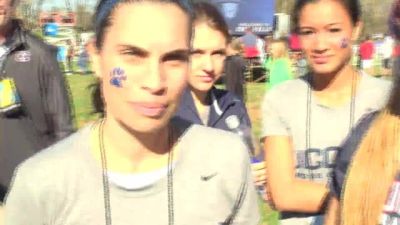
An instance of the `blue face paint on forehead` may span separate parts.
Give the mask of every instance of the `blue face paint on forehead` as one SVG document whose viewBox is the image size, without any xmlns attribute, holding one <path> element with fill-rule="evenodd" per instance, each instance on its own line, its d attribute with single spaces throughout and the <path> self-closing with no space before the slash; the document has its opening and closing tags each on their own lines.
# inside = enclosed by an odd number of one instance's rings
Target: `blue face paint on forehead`
<svg viewBox="0 0 400 225">
<path fill-rule="evenodd" d="M 122 88 L 123 86 L 123 81 L 126 81 L 127 79 L 127 75 L 126 77 L 125 72 L 122 68 L 118 67 L 115 67 L 110 73 L 110 84 L 118 88 Z"/>
</svg>

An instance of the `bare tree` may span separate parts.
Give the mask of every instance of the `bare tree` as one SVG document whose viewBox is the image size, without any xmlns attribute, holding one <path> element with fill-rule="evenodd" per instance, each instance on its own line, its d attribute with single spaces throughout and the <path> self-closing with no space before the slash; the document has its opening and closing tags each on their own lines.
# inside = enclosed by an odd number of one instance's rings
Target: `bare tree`
<svg viewBox="0 0 400 225">
<path fill-rule="evenodd" d="M 91 17 L 92 19 L 92 13 L 89 9 L 87 5 L 87 1 L 83 0 L 79 0 L 77 3 L 76 9 L 75 12 L 77 16 L 77 23 L 76 25 L 77 29 L 83 31 L 87 31 L 92 29 L 92 22 Z"/>
<path fill-rule="evenodd" d="M 39 14 L 41 10 L 41 4 L 42 6 L 44 0 L 21 0 L 19 3 L 17 10 L 17 17 L 23 20 L 24 24 L 24 25 L 27 29 L 31 29 L 38 28 L 39 26 Z"/>
</svg>

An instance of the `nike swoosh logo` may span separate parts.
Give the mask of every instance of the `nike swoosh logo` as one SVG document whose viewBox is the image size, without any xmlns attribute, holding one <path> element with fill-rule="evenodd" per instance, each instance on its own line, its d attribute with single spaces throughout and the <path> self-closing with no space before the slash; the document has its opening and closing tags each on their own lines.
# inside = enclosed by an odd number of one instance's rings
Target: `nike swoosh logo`
<svg viewBox="0 0 400 225">
<path fill-rule="evenodd" d="M 213 174 L 205 176 L 201 176 L 201 180 L 204 181 L 208 181 L 213 178 L 217 175 L 217 173 L 213 173 Z"/>
</svg>

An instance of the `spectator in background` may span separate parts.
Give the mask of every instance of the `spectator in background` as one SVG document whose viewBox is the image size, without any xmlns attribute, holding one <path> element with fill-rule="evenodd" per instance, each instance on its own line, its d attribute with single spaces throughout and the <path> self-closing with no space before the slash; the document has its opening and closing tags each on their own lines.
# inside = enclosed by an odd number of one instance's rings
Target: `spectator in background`
<svg viewBox="0 0 400 225">
<path fill-rule="evenodd" d="M 59 42 L 57 42 L 57 60 L 64 68 L 65 71 L 66 63 L 67 50 L 65 46 L 66 45 L 61 45 L 61 43 Z"/>
<path fill-rule="evenodd" d="M 386 75 L 389 74 L 389 70 L 391 69 L 392 64 L 392 60 L 394 45 L 394 39 L 389 35 L 385 35 L 382 46 L 382 56 L 383 58 L 382 63 L 383 67 L 386 71 L 385 72 Z"/>
<path fill-rule="evenodd" d="M 242 42 L 238 39 L 233 39 L 230 43 L 227 48 L 227 56 L 225 60 L 224 67 L 225 76 L 224 78 L 226 90 L 233 93 L 243 101 L 246 99 L 246 90 L 245 86 L 246 82 L 245 80 L 246 62 L 242 57 L 243 49 Z"/>
<path fill-rule="evenodd" d="M 375 48 L 374 43 L 371 38 L 370 35 L 367 35 L 364 41 L 360 44 L 359 48 L 359 52 L 361 63 L 361 69 L 362 69 L 366 72 L 371 75 L 373 75 L 373 70 L 374 60 L 373 62 L 375 52 Z"/>
<path fill-rule="evenodd" d="M 0 4 L 1 11 L 0 22 L 0 65 L 1 69 L 0 80 L 0 175 L 0 208 L 10 184 L 14 170 L 17 165 L 42 149 L 66 137 L 74 131 L 70 98 L 64 78 L 60 71 L 56 58 L 57 51 L 55 47 L 47 45 L 22 27 L 21 21 L 12 18 L 18 0 L 2 0 Z M 0 214 L 0 223 L 4 220 Z"/>
<path fill-rule="evenodd" d="M 266 54 L 265 47 L 266 44 L 264 40 L 263 39 L 263 38 L 258 37 L 257 40 L 256 44 L 258 52 L 259 52 L 259 58 L 260 62 L 264 62 L 266 58 Z"/>
<path fill-rule="evenodd" d="M 70 39 L 66 41 L 67 45 L 66 44 L 67 51 L 67 62 L 68 70 L 68 74 L 72 74 L 74 72 L 73 69 L 74 69 L 73 66 L 73 60 L 75 52 L 74 47 L 74 45 L 71 39 Z"/>
<path fill-rule="evenodd" d="M 245 34 L 239 38 L 243 44 L 244 48 L 244 57 L 247 58 L 255 58 L 259 57 L 260 53 L 257 44 L 259 37 L 255 34 L 253 32 L 251 27 L 248 27 L 247 29 L 246 27 Z"/>
<path fill-rule="evenodd" d="M 302 49 L 300 41 L 298 34 L 294 33 L 291 33 L 288 40 L 289 44 L 289 47 L 290 51 L 298 52 L 302 51 Z"/>
<path fill-rule="evenodd" d="M 81 53 L 79 55 L 78 62 L 77 64 L 79 68 L 79 73 L 83 74 L 84 75 L 88 73 L 89 71 L 89 57 L 88 48 L 89 42 L 86 42 L 84 46 Z"/>
<path fill-rule="evenodd" d="M 292 52 L 293 56 L 292 66 L 294 67 L 294 78 L 300 77 L 306 75 L 308 72 L 308 64 L 306 59 L 302 51 L 295 51 L 297 52 Z"/>
<path fill-rule="evenodd" d="M 268 87 L 269 89 L 283 82 L 293 78 L 292 69 L 292 65 L 291 61 L 289 57 L 288 47 L 286 39 L 280 39 L 274 40 L 270 43 L 270 54 L 269 58 L 265 61 L 264 65 L 269 75 Z"/>
</svg>

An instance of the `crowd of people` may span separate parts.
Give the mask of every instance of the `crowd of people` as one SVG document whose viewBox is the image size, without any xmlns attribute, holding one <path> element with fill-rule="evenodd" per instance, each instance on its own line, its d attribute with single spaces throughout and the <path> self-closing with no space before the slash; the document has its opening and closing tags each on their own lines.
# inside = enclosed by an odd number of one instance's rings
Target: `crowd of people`
<svg viewBox="0 0 400 225">
<path fill-rule="evenodd" d="M 280 225 L 400 225 L 400 188 L 399 184 L 400 148 L 400 76 L 393 76 L 393 81 L 372 76 L 367 72 L 373 65 L 374 43 L 368 37 L 359 46 L 361 69 L 353 63 L 354 45 L 359 42 L 362 26 L 360 1 L 356 0 L 297 0 L 293 10 L 294 33 L 302 48 L 294 49 L 283 37 L 262 42 L 249 28 L 242 37 L 232 39 L 225 19 L 214 5 L 204 2 L 191 3 L 187 0 L 99 0 L 93 19 L 95 36 L 86 46 L 85 59 L 90 59 L 94 73 L 98 80 L 92 97 L 96 109 L 103 117 L 76 131 L 73 122 L 73 110 L 68 86 L 56 60 L 57 49 L 32 36 L 13 15 L 18 0 L 2 0 L 0 4 L 3 10 L 0 20 L 0 184 L 0 224 L 12 225 L 143 224 L 156 225 L 218 224 L 257 225 L 262 221 L 258 200 L 262 199 L 280 212 Z M 267 90 L 262 103 L 262 159 L 254 153 L 256 144 L 246 106 L 245 75 L 249 61 L 260 60 L 268 73 Z M 381 54 L 385 68 L 397 68 L 391 53 L 400 37 L 400 0 L 395 0 L 389 21 L 391 39 L 385 38 L 387 44 Z M 216 87 L 216 83 L 224 75 L 225 91 Z"/>
</svg>

